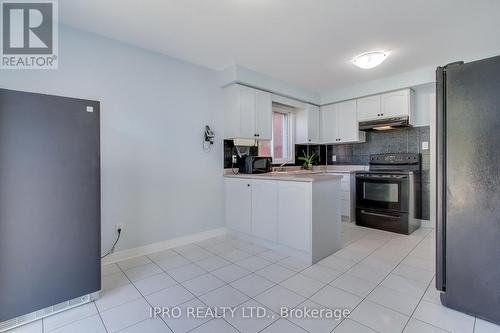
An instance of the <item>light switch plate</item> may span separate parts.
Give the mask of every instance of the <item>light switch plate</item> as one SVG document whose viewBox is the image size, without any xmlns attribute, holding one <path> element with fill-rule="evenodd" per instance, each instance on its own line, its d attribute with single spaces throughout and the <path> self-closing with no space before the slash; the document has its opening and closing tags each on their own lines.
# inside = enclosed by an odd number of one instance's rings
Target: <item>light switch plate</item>
<svg viewBox="0 0 500 333">
<path fill-rule="evenodd" d="M 92 106 L 87 106 L 86 109 L 86 111 L 90 113 L 94 112 L 94 107 Z"/>
<path fill-rule="evenodd" d="M 332 155 L 332 162 L 336 162 L 337 158 L 336 160 L 336 155 Z"/>
<path fill-rule="evenodd" d="M 429 148 L 429 142 L 425 141 L 423 141 L 422 144 L 422 150 L 428 150 Z"/>
</svg>

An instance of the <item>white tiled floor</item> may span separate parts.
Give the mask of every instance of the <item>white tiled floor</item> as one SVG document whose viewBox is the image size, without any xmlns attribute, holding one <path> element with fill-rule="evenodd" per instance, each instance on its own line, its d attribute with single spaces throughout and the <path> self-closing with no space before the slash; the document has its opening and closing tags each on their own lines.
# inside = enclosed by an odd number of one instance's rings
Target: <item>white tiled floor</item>
<svg viewBox="0 0 500 333">
<path fill-rule="evenodd" d="M 316 265 L 310 266 L 302 261 L 231 236 L 225 235 L 146 256 L 131 259 L 103 267 L 103 295 L 98 301 L 44 319 L 11 331 L 15 333 L 72 332 L 138 332 L 213 333 L 236 332 L 291 333 L 295 332 L 374 333 L 396 332 L 413 333 L 437 332 L 500 333 L 500 327 L 444 307 L 440 304 L 438 292 L 434 288 L 434 234 L 431 229 L 420 229 L 410 236 L 406 236 L 343 224 L 344 248 Z M 185 310 L 180 318 L 150 319 L 150 306 L 177 306 L 183 309 L 190 307 L 218 307 L 218 314 L 227 306 L 242 308 L 266 306 L 268 315 L 264 318 L 245 318 L 236 310 L 236 316 L 213 319 L 187 318 Z M 344 320 L 280 318 L 278 314 L 280 306 L 316 308 L 347 308 L 352 310 L 350 317 Z"/>
</svg>

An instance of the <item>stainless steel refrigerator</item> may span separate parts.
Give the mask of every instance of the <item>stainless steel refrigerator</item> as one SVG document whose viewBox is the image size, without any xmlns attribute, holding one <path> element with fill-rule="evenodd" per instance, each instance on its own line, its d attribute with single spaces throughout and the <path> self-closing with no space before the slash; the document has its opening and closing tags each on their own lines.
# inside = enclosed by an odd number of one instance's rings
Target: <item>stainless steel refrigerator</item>
<svg viewBox="0 0 500 333">
<path fill-rule="evenodd" d="M 97 296 L 100 289 L 100 148 L 99 102 L 70 98 L 0 89 L 0 332 L 7 329 L 86 302 Z"/>
<path fill-rule="evenodd" d="M 453 63 L 437 69 L 437 225 L 436 288 L 441 291 L 441 303 L 451 308 L 500 324 L 500 127 L 500 56 L 468 63 Z"/>
</svg>

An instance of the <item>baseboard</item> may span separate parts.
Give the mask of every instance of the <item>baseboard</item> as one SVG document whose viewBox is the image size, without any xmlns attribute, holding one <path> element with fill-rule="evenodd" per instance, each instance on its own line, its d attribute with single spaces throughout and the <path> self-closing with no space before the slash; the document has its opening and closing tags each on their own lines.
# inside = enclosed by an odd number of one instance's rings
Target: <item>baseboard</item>
<svg viewBox="0 0 500 333">
<path fill-rule="evenodd" d="M 139 256 L 146 255 L 165 250 L 175 247 L 180 246 L 210 238 L 226 234 L 228 230 L 224 227 L 222 228 L 214 229 L 198 233 L 180 237 L 139 247 L 129 249 L 115 252 L 102 260 L 102 265 L 113 263 Z"/>
</svg>

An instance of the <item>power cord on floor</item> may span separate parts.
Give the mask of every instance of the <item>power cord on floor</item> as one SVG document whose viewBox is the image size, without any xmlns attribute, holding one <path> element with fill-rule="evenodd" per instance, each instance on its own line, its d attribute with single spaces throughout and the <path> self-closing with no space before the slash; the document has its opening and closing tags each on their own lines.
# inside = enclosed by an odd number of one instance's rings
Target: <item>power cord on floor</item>
<svg viewBox="0 0 500 333">
<path fill-rule="evenodd" d="M 116 239 L 112 247 L 111 248 L 105 255 L 101 256 L 101 260 L 102 259 L 106 257 L 112 253 L 113 253 L 116 246 L 120 238 L 122 229 L 120 228 L 118 229 L 117 230 L 118 234 Z"/>
</svg>

